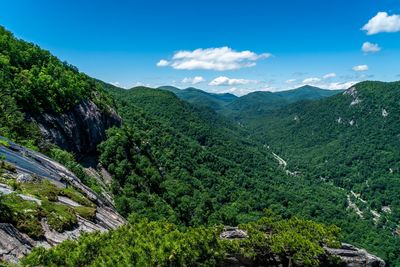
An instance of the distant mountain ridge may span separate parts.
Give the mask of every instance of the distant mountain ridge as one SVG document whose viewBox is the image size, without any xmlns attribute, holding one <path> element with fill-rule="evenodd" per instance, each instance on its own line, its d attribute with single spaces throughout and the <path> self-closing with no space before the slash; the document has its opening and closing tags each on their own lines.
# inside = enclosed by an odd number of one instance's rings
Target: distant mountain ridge
<svg viewBox="0 0 400 267">
<path fill-rule="evenodd" d="M 229 93 L 218 94 L 206 92 L 196 88 L 190 87 L 185 89 L 181 89 L 171 86 L 162 86 L 157 89 L 166 90 L 172 92 L 181 99 L 194 104 L 208 107 L 226 116 L 236 118 L 247 117 L 262 116 L 267 112 L 281 108 L 295 102 L 307 100 L 316 100 L 335 95 L 344 91 L 345 90 L 328 90 L 306 85 L 298 88 L 285 91 L 274 92 L 264 91 L 256 91 L 239 97 Z"/>
<path fill-rule="evenodd" d="M 168 91 L 172 92 L 181 99 L 193 104 L 195 104 L 208 107 L 216 111 L 221 111 L 225 106 L 238 98 L 238 97 L 232 94 L 227 93 L 219 94 L 209 93 L 196 88 L 190 87 L 185 89 L 181 89 L 171 86 L 164 86 L 157 88 L 159 89 Z"/>
</svg>

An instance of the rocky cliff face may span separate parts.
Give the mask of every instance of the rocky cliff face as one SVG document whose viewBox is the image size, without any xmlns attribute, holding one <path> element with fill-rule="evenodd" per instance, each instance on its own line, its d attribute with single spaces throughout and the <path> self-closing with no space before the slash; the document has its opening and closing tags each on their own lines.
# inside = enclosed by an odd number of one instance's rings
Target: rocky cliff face
<svg viewBox="0 0 400 267">
<path fill-rule="evenodd" d="M 110 107 L 107 111 L 103 111 L 90 100 L 83 100 L 82 102 L 70 110 L 62 114 L 54 114 L 46 113 L 30 115 L 31 119 L 37 123 L 43 135 L 46 140 L 57 145 L 63 149 L 77 153 L 83 153 L 85 154 L 95 152 L 98 144 L 105 139 L 105 130 L 111 127 L 121 125 L 121 119 L 117 113 Z"/>
<path fill-rule="evenodd" d="M 17 263 L 19 259 L 31 251 L 32 248 L 38 246 L 50 247 L 59 243 L 67 239 L 77 239 L 82 232 L 102 231 L 106 231 L 110 229 L 114 229 L 125 223 L 125 220 L 118 214 L 110 201 L 100 197 L 94 192 L 80 181 L 77 177 L 63 166 L 42 154 L 38 153 L 2 139 L 7 145 L 0 145 L 0 156 L 8 165 L 10 170 L 0 175 L 0 195 L 11 196 L 24 201 L 34 202 L 40 208 L 48 200 L 44 198 L 40 200 L 40 196 L 18 191 L 12 185 L 16 183 L 21 185 L 31 183 L 34 181 L 43 180 L 50 181 L 59 191 L 68 187 L 83 195 L 85 199 L 90 201 L 95 209 L 94 217 L 86 218 L 77 214 L 77 221 L 72 228 L 64 231 L 58 231 L 52 228 L 47 217 L 40 217 L 38 223 L 41 227 L 44 236 L 36 239 L 17 229 L 19 227 L 11 223 L 4 223 L 4 218 L 0 218 L 0 258 L 13 263 Z M 81 204 L 67 195 L 68 196 L 58 196 L 58 199 L 51 203 L 52 206 L 65 207 L 72 209 L 84 208 Z M 41 186 L 38 182 L 37 186 Z"/>
</svg>

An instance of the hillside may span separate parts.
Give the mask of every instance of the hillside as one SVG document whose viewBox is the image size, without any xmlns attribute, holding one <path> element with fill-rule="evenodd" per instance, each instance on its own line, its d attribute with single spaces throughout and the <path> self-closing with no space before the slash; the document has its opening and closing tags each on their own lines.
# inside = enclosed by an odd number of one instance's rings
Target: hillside
<svg viewBox="0 0 400 267">
<path fill-rule="evenodd" d="M 314 179 L 325 180 L 349 191 L 349 200 L 357 205 L 353 208 L 359 210 L 359 216 L 372 222 L 376 227 L 389 229 L 397 237 L 400 212 L 398 198 L 400 188 L 398 167 L 400 162 L 398 131 L 399 127 L 399 104 L 397 100 L 400 94 L 400 82 L 389 83 L 379 82 L 361 82 L 341 94 L 318 101 L 304 104 L 295 104 L 253 123 L 255 135 L 279 152 L 287 159 L 289 168 L 309 173 Z"/>
<path fill-rule="evenodd" d="M 80 104 L 93 107 L 108 114 L 112 100 L 105 94 L 103 88 L 96 83 L 93 79 L 78 71 L 76 67 L 61 61 L 47 51 L 42 49 L 36 45 L 15 38 L 11 33 L 0 26 L 0 64 L 1 68 L 0 83 L 0 96 L 2 100 L 0 107 L 0 120 L 1 128 L 0 134 L 11 139 L 30 146 L 37 146 L 41 144 L 41 138 L 39 132 L 41 128 L 29 123 L 33 120 L 37 120 L 46 123 L 47 114 L 56 121 L 60 114 Z M 62 136 L 53 136 L 49 133 L 48 138 L 62 142 Z M 24 116 L 33 119 L 31 120 L 24 120 Z M 51 122 L 52 127 L 57 122 Z M 82 103 L 83 99 L 87 103 Z"/>
<path fill-rule="evenodd" d="M 203 91 L 192 87 L 184 89 L 179 89 L 175 87 L 169 86 L 162 86 L 157 89 L 166 90 L 172 92 L 176 95 L 181 99 L 193 104 L 202 105 L 200 106 L 208 107 L 215 111 L 220 111 L 224 110 L 225 106 L 237 99 L 238 97 L 232 94 L 227 93 L 223 94 L 214 94 Z"/>
<path fill-rule="evenodd" d="M 226 106 L 224 115 L 226 115 L 240 121 L 244 120 L 261 118 L 274 110 L 282 108 L 288 105 L 299 101 L 314 100 L 325 98 L 342 92 L 342 90 L 326 90 L 310 86 L 304 86 L 291 90 L 276 92 L 253 92 L 239 98 Z"/>
<path fill-rule="evenodd" d="M 35 45 L 14 38 L 12 34 L 0 27 L 0 55 L 1 61 L 0 90 L 0 221 L 0 259 L 15 263 L 37 246 L 51 247 L 68 239 L 77 239 L 83 232 L 104 231 L 117 228 L 126 222 L 116 211 L 107 187 L 103 182 L 100 174 L 88 174 L 82 166 L 77 163 L 75 155 L 66 151 L 79 152 L 79 156 L 96 151 L 96 147 L 105 137 L 105 130 L 110 127 L 120 125 L 121 121 L 119 117 L 111 107 L 112 102 L 103 89 L 91 78 L 81 73 L 74 67 L 60 61 L 49 53 Z"/>
<path fill-rule="evenodd" d="M 194 88 L 179 89 L 172 86 L 164 86 L 157 88 L 159 89 L 169 91 L 173 93 L 179 98 L 193 104 L 209 108 L 227 117 L 234 119 L 238 121 L 261 118 L 271 112 L 271 111 L 279 109 L 296 102 L 310 100 L 316 100 L 335 95 L 344 91 L 342 90 L 327 90 L 307 85 L 295 89 L 277 92 L 272 92 L 256 91 L 240 97 L 228 93 L 224 94 L 213 94 Z"/>
<path fill-rule="evenodd" d="M 132 90 L 116 90 L 110 93 L 115 97 L 119 112 L 127 125 L 126 133 L 118 132 L 110 134 L 110 143 L 100 148 L 108 155 L 113 152 L 116 145 L 125 143 L 123 151 L 133 146 L 140 153 L 135 156 L 118 155 L 114 161 L 103 162 L 117 168 L 128 171 L 134 169 L 137 176 L 142 176 L 133 158 L 145 154 L 147 164 L 158 174 L 151 178 L 135 178 L 128 182 L 130 191 L 120 193 L 122 211 L 143 209 L 144 216 L 156 216 L 150 211 L 157 206 L 168 212 L 161 216 L 166 216 L 173 222 L 188 225 L 221 223 L 233 225 L 237 223 L 250 221 L 260 216 L 263 208 L 268 207 L 281 214 L 288 217 L 296 215 L 328 223 L 334 223 L 342 228 L 345 240 L 367 248 L 394 260 L 399 252 L 397 246 L 398 239 L 389 230 L 375 227 L 370 221 L 359 218 L 353 210 L 348 209 L 347 195 L 351 193 L 315 177 L 307 172 L 296 172 L 289 161 L 289 166 L 285 168 L 279 162 L 273 152 L 280 154 L 280 150 L 276 149 L 249 137 L 248 130 L 236 125 L 209 110 L 190 105 L 180 100 L 171 93 L 156 90 L 149 88 L 139 88 Z M 131 192 L 136 188 L 145 188 L 153 194 L 151 202 Z M 142 181 L 154 181 L 155 186 Z M 147 140 L 140 146 L 139 140 Z M 114 165 L 119 161 L 125 165 Z M 134 140 L 130 145 L 126 140 Z M 148 129 L 143 132 L 138 129 Z"/>
</svg>

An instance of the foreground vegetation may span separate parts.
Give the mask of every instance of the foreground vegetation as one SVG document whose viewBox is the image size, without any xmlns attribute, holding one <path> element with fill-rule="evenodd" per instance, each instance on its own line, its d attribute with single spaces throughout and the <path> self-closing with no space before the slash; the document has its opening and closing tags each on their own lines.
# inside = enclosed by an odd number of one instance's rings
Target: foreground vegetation
<svg viewBox="0 0 400 267">
<path fill-rule="evenodd" d="M 328 227 L 309 221 L 300 220 L 296 218 L 287 221 L 269 212 L 269 216 L 250 224 L 240 226 L 248 232 L 249 238 L 241 240 L 224 240 L 219 238 L 222 228 L 216 226 L 212 227 L 180 228 L 173 224 L 164 221 L 150 222 L 146 219 L 136 220 L 138 219 L 131 215 L 131 223 L 114 231 L 103 233 L 86 234 L 77 241 L 67 241 L 49 250 L 42 248 L 37 248 L 21 262 L 23 266 L 115 266 L 116 262 L 120 266 L 216 266 L 228 254 L 239 253 L 253 260 L 258 264 L 265 264 L 277 261 L 276 257 L 283 262 L 291 261 L 295 264 L 300 264 L 306 266 L 316 266 L 323 263 L 338 261 L 335 259 L 329 259 L 325 254 L 322 244 L 326 244 L 334 247 L 338 245 L 338 229 L 334 226 Z"/>
</svg>

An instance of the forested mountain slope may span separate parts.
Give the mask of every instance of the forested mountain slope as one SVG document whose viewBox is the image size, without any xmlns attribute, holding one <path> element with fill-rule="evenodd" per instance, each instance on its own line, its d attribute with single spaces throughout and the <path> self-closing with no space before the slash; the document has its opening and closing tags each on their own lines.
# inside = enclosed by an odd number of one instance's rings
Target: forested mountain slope
<svg viewBox="0 0 400 267">
<path fill-rule="evenodd" d="M 77 239 L 82 232 L 103 231 L 116 228 L 126 222 L 116 211 L 112 202 L 103 196 L 104 190 L 95 178 L 87 174 L 75 160 L 74 155 L 60 149 L 60 147 L 82 154 L 95 152 L 97 144 L 105 139 L 105 129 L 120 124 L 120 119 L 111 108 L 112 101 L 95 81 L 67 63 L 63 63 L 48 52 L 35 45 L 17 39 L 10 33 L 0 26 L 0 207 L 0 258 L 14 263 L 36 246 L 50 247 L 68 239 Z"/>
<path fill-rule="evenodd" d="M 259 91 L 250 93 L 240 97 L 228 93 L 222 94 L 216 94 L 210 93 L 194 88 L 179 89 L 172 86 L 164 86 L 157 88 L 172 92 L 179 98 L 188 102 L 194 104 L 209 108 L 223 115 L 239 121 L 252 118 L 255 119 L 262 117 L 274 110 L 279 109 L 295 102 L 309 100 L 316 100 L 335 95 L 343 91 L 344 90 L 327 90 L 307 85 L 295 89 L 277 92 L 271 92 Z"/>
<path fill-rule="evenodd" d="M 305 86 L 290 90 L 277 92 L 265 92 L 261 91 L 250 93 L 239 98 L 226 106 L 223 114 L 239 121 L 262 118 L 272 111 L 285 107 L 290 104 L 301 101 L 322 99 L 342 92 L 342 90 L 326 90 L 311 86 Z"/>
<path fill-rule="evenodd" d="M 294 189 L 296 186 L 306 187 L 300 178 L 288 176 L 278 168 L 278 164 L 268 149 L 248 139 L 244 130 L 226 120 L 210 110 L 192 106 L 180 100 L 171 93 L 149 88 L 138 88 L 128 91 L 120 89 L 112 92 L 118 105 L 118 110 L 124 120 L 126 127 L 109 131 L 109 138 L 100 147 L 102 161 L 120 183 L 119 187 L 126 188 L 129 184 L 129 192 L 122 193 L 121 198 L 116 198 L 122 210 L 150 212 L 153 206 L 159 208 L 163 206 L 179 222 L 190 225 L 213 223 L 235 224 L 256 218 L 263 208 L 273 205 L 282 206 L 281 202 L 274 199 L 282 198 L 289 199 L 306 193 L 306 189 L 298 191 Z M 152 201 L 161 201 L 156 206 L 153 202 L 139 201 L 143 189 L 153 194 Z M 306 205 L 301 207 L 291 202 L 294 206 L 287 209 L 288 215 L 298 209 L 310 209 Z M 284 195 L 281 191 L 286 183 L 293 183 L 293 195 L 289 187 Z M 140 153 L 129 152 L 134 147 Z M 132 178 L 125 179 L 133 171 Z M 139 196 L 135 196 L 132 192 L 138 192 Z M 142 173 L 143 169 L 149 173 Z M 158 211 L 158 216 L 163 215 Z M 141 164 L 146 167 L 140 168 Z"/>
<path fill-rule="evenodd" d="M 400 209 L 398 197 L 400 192 L 400 175 L 399 170 L 400 158 L 399 123 L 400 119 L 399 114 L 400 106 L 398 100 L 400 96 L 400 82 L 363 82 L 356 85 L 339 95 L 314 102 L 294 104 L 260 120 L 251 122 L 255 135 L 276 150 L 287 159 L 289 168 L 308 173 L 316 179 L 322 179 L 353 192 L 350 196 L 350 201 L 354 202 L 360 210 L 360 217 L 373 222 L 377 227 L 388 229 L 393 232 L 393 236 L 398 236 L 398 226 L 400 218 Z"/>
<path fill-rule="evenodd" d="M 90 110 L 97 109 L 105 114 L 110 113 L 110 108 L 112 101 L 104 92 L 103 88 L 91 78 L 78 71 L 76 67 L 61 61 L 47 51 L 42 49 L 35 45 L 15 38 L 12 34 L 0 26 L 0 97 L 2 101 L 0 107 L 0 133 L 4 136 L 30 146 L 37 146 L 41 144 L 40 128 L 30 123 L 26 118 L 30 118 L 45 123 L 50 120 L 47 126 L 48 131 L 52 130 L 57 131 L 56 126 L 66 120 L 60 114 L 70 110 L 85 101 Z M 98 113 L 97 116 L 103 116 Z"/>
<path fill-rule="evenodd" d="M 191 225 L 223 223 L 231 225 L 252 220 L 259 217 L 262 209 L 268 207 L 287 217 L 294 215 L 315 219 L 327 223 L 334 223 L 341 227 L 346 241 L 361 245 L 394 262 L 399 254 L 397 237 L 393 237 L 390 230 L 377 227 L 371 222 L 360 218 L 348 205 L 347 196 L 349 192 L 315 177 L 307 172 L 296 173 L 294 169 L 280 165 L 273 152 L 280 154 L 266 143 L 251 138 L 247 130 L 209 110 L 190 105 L 180 100 L 171 93 L 148 88 L 137 88 L 132 90 L 115 89 L 110 92 L 115 98 L 119 111 L 125 122 L 125 128 L 109 131 L 109 139 L 100 146 L 104 164 L 119 182 L 115 186 L 119 210 L 124 214 L 134 211 L 146 217 L 161 218 L 165 217 L 178 224 Z M 147 173 L 142 172 L 140 166 L 146 166 Z M 129 152 L 129 147 L 135 147 L 135 152 Z M 123 179 L 128 173 L 132 173 L 128 179 Z M 143 189 L 150 194 L 143 196 Z M 155 212 L 155 207 L 164 212 Z M 120 188 L 129 188 L 128 192 Z"/>
<path fill-rule="evenodd" d="M 179 89 L 175 87 L 169 86 L 163 86 L 158 88 L 159 89 L 170 91 L 179 97 L 179 98 L 188 102 L 210 108 L 216 111 L 220 111 L 224 110 L 225 106 L 237 99 L 238 97 L 232 94 L 227 93 L 223 94 L 215 94 L 206 92 L 192 87 L 184 89 Z"/>
</svg>

